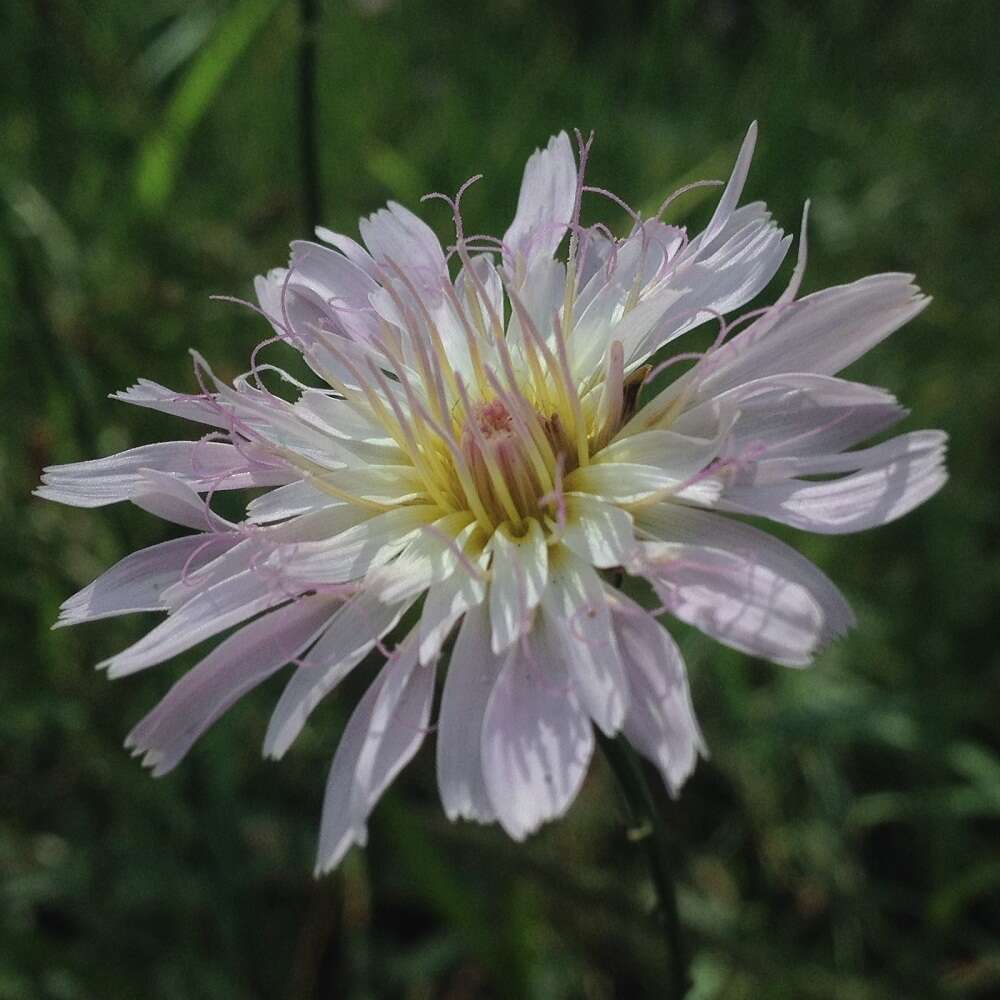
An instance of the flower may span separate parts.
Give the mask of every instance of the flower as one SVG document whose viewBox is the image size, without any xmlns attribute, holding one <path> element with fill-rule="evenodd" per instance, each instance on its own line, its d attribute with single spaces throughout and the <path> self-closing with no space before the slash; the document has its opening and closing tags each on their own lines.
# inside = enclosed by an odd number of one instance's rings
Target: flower
<svg viewBox="0 0 1000 1000">
<path fill-rule="evenodd" d="M 438 782 L 448 818 L 498 822 L 517 840 L 566 811 L 582 784 L 594 746 L 593 728 L 623 736 L 656 765 L 672 794 L 680 789 L 703 749 L 679 648 L 657 619 L 666 611 L 729 646 L 789 666 L 803 666 L 854 622 L 846 601 L 825 575 L 787 545 L 732 515 L 753 515 L 818 533 L 850 533 L 894 520 L 928 498 L 944 484 L 944 433 L 921 430 L 855 449 L 906 414 L 890 393 L 835 376 L 927 305 L 909 275 L 881 274 L 798 298 L 806 257 L 805 218 L 791 281 L 772 306 L 726 321 L 771 281 L 791 244 L 760 202 L 738 207 L 757 133 L 752 125 L 707 228 L 694 237 L 660 219 L 638 216 L 624 239 L 579 221 L 583 194 L 614 195 L 583 183 L 590 142 L 578 135 L 579 164 L 565 132 L 529 157 L 513 222 L 500 239 L 464 233 L 461 197 L 447 198 L 456 233 L 447 254 L 427 224 L 395 202 L 359 223 L 364 245 L 320 227 L 317 242 L 293 242 L 290 264 L 256 279 L 257 306 L 281 342 L 298 350 L 320 384 L 311 387 L 253 355 L 250 371 L 228 386 L 195 354 L 200 393 L 183 395 L 144 379 L 116 397 L 213 427 L 201 440 L 152 444 L 99 460 L 48 468 L 37 495 L 85 508 L 126 500 L 194 532 L 132 554 L 64 603 L 59 626 L 149 609 L 168 613 L 145 637 L 103 664 L 115 678 L 153 666 L 235 626 L 239 627 L 177 683 L 125 741 L 158 776 L 174 768 L 201 734 L 242 695 L 289 663 L 296 665 L 266 730 L 264 754 L 281 758 L 319 702 L 376 647 L 386 655 L 339 741 L 327 787 L 316 870 L 333 868 L 352 844 L 365 843 L 368 813 L 429 732 L 438 660 L 455 630 L 436 727 Z M 652 364 L 680 335 L 707 322 L 720 326 L 712 346 Z M 210 509 L 215 491 L 263 487 L 237 524 Z M 647 582 L 657 607 L 649 611 L 616 587 L 625 572 Z"/>
</svg>

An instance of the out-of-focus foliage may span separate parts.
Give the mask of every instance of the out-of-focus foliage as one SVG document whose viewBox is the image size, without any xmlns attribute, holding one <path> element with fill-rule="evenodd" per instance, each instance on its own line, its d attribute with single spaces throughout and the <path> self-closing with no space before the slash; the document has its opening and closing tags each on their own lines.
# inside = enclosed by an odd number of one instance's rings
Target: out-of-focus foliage
<svg viewBox="0 0 1000 1000">
<path fill-rule="evenodd" d="M 500 231 L 510 216 L 525 155 L 556 129 L 575 125 L 598 132 L 590 176 L 647 209 L 688 179 L 724 175 L 748 121 L 761 120 L 761 139 L 749 186 L 790 230 L 813 197 L 808 289 L 887 269 L 914 271 L 936 300 L 925 314 L 857 367 L 854 374 L 895 391 L 916 413 L 909 426 L 942 426 L 952 434 L 952 484 L 923 510 L 869 536 L 795 540 L 843 586 L 859 613 L 860 628 L 804 673 L 757 663 L 682 634 L 711 756 L 670 809 L 698 998 L 988 997 L 1000 994 L 1000 657 L 997 653 L 999 330 L 996 10 L 991 2 L 677 0 L 671 3 L 327 0 L 319 29 L 324 224 L 346 231 L 389 196 L 408 203 L 486 171 L 464 204 L 476 231 Z M 141 375 L 190 389 L 189 345 L 234 375 L 267 327 L 245 310 L 208 301 L 209 293 L 249 294 L 252 275 L 282 261 L 288 240 L 304 235 L 296 118 L 297 6 L 288 0 L 21 1 L 4 5 L 0 102 L 0 479 L 0 643 L 0 998 L 499 997 L 663 997 L 666 965 L 658 929 L 644 915 L 652 894 L 605 765 L 598 761 L 570 816 L 519 848 L 497 831 L 446 825 L 435 800 L 432 754 L 424 751 L 375 813 L 371 846 L 322 883 L 309 877 L 325 772 L 356 683 L 326 704 L 283 763 L 262 764 L 257 749 L 279 681 L 250 696 L 205 738 L 175 774 L 156 783 L 120 748 L 123 736 L 187 664 L 171 664 L 111 685 L 91 665 L 138 636 L 144 624 L 127 620 L 50 633 L 58 602 L 131 548 L 166 538 L 164 526 L 132 510 L 77 511 L 28 499 L 41 465 L 103 454 L 192 429 L 104 398 Z M 692 198 L 676 207 L 697 223 L 709 205 Z M 445 212 L 427 209 L 446 236 Z"/>
</svg>

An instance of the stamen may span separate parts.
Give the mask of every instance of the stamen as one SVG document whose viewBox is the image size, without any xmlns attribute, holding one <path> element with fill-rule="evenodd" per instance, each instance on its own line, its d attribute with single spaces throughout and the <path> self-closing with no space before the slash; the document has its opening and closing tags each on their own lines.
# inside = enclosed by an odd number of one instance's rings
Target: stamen
<svg viewBox="0 0 1000 1000">
<path fill-rule="evenodd" d="M 699 188 L 723 186 L 724 181 L 718 180 L 700 180 L 685 185 L 677 189 L 665 199 L 653 217 L 655 219 L 660 219 L 665 210 L 678 198 L 691 191 Z"/>
<path fill-rule="evenodd" d="M 479 422 L 480 414 L 473 408 L 461 377 L 457 376 L 459 393 L 467 415 L 466 430 L 475 441 L 493 489 L 493 493 L 516 528 L 521 528 L 522 516 L 512 498 L 507 485 L 497 466 L 494 450 L 487 441 Z"/>
<path fill-rule="evenodd" d="M 587 430 L 582 413 L 579 396 L 576 385 L 573 379 L 568 359 L 565 338 L 559 318 L 557 313 L 553 318 L 555 337 L 559 361 L 559 368 L 564 380 L 566 396 L 572 413 L 579 465 L 585 467 L 589 464 L 589 453 L 587 437 Z"/>
<path fill-rule="evenodd" d="M 443 284 L 447 299 L 465 334 L 466 341 L 480 393 L 485 395 L 485 381 L 483 361 L 476 336 L 463 309 L 453 286 L 449 280 L 445 277 Z"/>
<path fill-rule="evenodd" d="M 387 258 L 387 264 L 394 269 L 400 278 L 414 297 L 417 303 L 436 353 L 434 373 L 435 380 L 440 383 L 443 370 L 449 381 L 453 390 L 455 389 L 453 374 L 441 335 L 421 296 L 411 280 L 391 258 Z M 444 393 L 440 390 L 443 398 Z"/>
<path fill-rule="evenodd" d="M 555 457 L 541 424 L 537 412 L 520 396 L 516 396 L 505 392 L 494 372 L 488 371 L 490 384 L 499 399 L 503 402 L 521 434 L 527 449 L 528 456 L 540 481 L 544 485 L 551 486 L 551 476 L 546 460 L 554 465 Z"/>
<path fill-rule="evenodd" d="M 616 340 L 612 342 L 609 352 L 603 395 L 604 423 L 594 446 L 596 452 L 610 440 L 622 418 L 624 407 L 624 349 L 621 341 Z"/>
</svg>

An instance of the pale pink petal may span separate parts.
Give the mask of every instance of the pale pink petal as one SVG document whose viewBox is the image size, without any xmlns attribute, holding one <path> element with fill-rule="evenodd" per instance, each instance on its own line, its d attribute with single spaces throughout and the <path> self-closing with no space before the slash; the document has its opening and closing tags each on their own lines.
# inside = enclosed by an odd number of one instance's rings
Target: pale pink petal
<svg viewBox="0 0 1000 1000">
<path fill-rule="evenodd" d="M 485 710 L 502 665 L 502 659 L 491 651 L 489 623 L 484 606 L 479 605 L 466 614 L 450 657 L 440 708 L 437 731 L 437 776 L 443 806 L 450 821 L 460 818 L 490 823 L 496 817 L 484 782 L 481 752 Z"/>
<path fill-rule="evenodd" d="M 110 398 L 173 415 L 192 421 L 217 427 L 228 428 L 230 419 L 213 401 L 201 394 L 186 394 L 175 391 L 147 379 L 140 378 L 136 384 L 124 390 L 111 394 Z"/>
<path fill-rule="evenodd" d="M 723 245 L 711 260 L 694 262 L 678 268 L 677 275 L 668 281 L 684 288 L 686 293 L 670 303 L 669 308 L 644 328 L 637 326 L 625 334 L 616 330 L 615 337 L 623 341 L 627 362 L 634 364 L 652 354 L 687 331 L 744 305 L 764 289 L 774 276 L 783 261 L 791 242 L 765 215 Z"/>
<path fill-rule="evenodd" d="M 394 274 L 392 264 L 404 269 L 423 291 L 438 289 L 447 272 L 444 255 L 438 238 L 426 223 L 402 205 L 390 201 L 386 208 L 360 220 L 359 230 L 374 260 L 386 270 L 389 280 Z"/>
<path fill-rule="evenodd" d="M 146 445 L 101 459 L 48 467 L 42 471 L 42 485 L 35 490 L 36 496 L 78 507 L 98 507 L 132 498 L 143 481 L 142 470 L 150 469 L 175 475 L 199 491 L 241 489 L 253 486 L 276 485 L 288 482 L 294 476 L 285 469 L 269 468 L 252 463 L 232 445 L 218 442 L 179 441 Z"/>
<path fill-rule="evenodd" d="M 242 573 L 249 571 L 271 580 L 277 588 L 284 586 L 282 566 L 289 553 L 296 550 L 294 543 L 305 543 L 321 540 L 328 543 L 356 525 L 370 518 L 373 514 L 366 509 L 344 504 L 311 512 L 274 525 L 241 527 L 238 536 L 241 540 L 228 549 L 217 549 L 221 554 L 188 570 L 182 580 L 165 590 L 162 595 L 165 606 L 175 610 L 208 588 Z"/>
<path fill-rule="evenodd" d="M 481 748 L 484 778 L 489 799 L 501 825 L 514 840 L 522 840 L 545 822 L 563 815 L 572 803 L 584 779 L 593 750 L 594 740 L 590 720 L 580 704 L 574 687 L 560 659 L 552 655 L 552 643 L 538 627 L 508 652 L 489 698 L 484 716 Z"/>
<path fill-rule="evenodd" d="M 325 632 L 298 667 L 288 682 L 273 712 L 265 738 L 263 752 L 266 757 L 281 758 L 297 737 L 314 709 L 375 646 L 377 640 L 388 634 L 398 623 L 411 602 L 391 607 L 363 592 L 349 600 L 333 615 Z"/>
<path fill-rule="evenodd" d="M 886 524 L 904 515 L 934 495 L 948 479 L 944 465 L 946 436 L 943 432 L 927 431 L 903 435 L 870 452 L 893 456 L 879 465 L 836 479 L 824 481 L 789 480 L 767 484 L 728 487 L 717 507 L 731 512 L 761 516 L 805 530 L 826 534 L 850 533 Z M 864 462 L 854 452 L 831 457 L 824 467 L 831 470 Z M 815 461 L 805 468 L 822 469 L 825 464 Z"/>
<path fill-rule="evenodd" d="M 293 594 L 282 589 L 276 581 L 248 570 L 221 582 L 194 596 L 140 640 L 124 651 L 98 665 L 107 669 L 110 677 L 120 677 L 162 662 L 227 629 L 244 621 L 262 611 L 288 600 Z"/>
<path fill-rule="evenodd" d="M 824 454 L 842 450 L 882 431 L 905 416 L 906 412 L 890 393 L 880 389 L 823 375 L 791 373 L 764 377 L 736 387 L 684 412 L 671 426 L 676 432 L 693 436 L 708 433 L 707 428 L 717 424 L 719 409 L 739 410 L 739 415 L 726 440 L 724 455 L 769 458 L 790 455 Z"/>
<path fill-rule="evenodd" d="M 601 579 L 592 567 L 565 548 L 556 547 L 551 556 L 548 584 L 542 598 L 542 610 L 548 633 L 557 639 L 557 650 L 576 688 L 581 703 L 604 733 L 611 737 L 620 730 L 629 702 L 629 688 L 611 625 L 611 619 Z"/>
<path fill-rule="evenodd" d="M 230 531 L 236 528 L 234 524 L 214 513 L 203 498 L 190 486 L 176 475 L 147 469 L 138 471 L 140 480 L 135 489 L 130 501 L 136 506 L 165 520 L 202 531 Z"/>
<path fill-rule="evenodd" d="M 351 238 L 343 234 L 337 233 L 325 227 L 317 226 L 315 230 L 315 235 L 324 242 L 337 248 L 353 263 L 374 279 L 378 280 L 378 269 L 370 255 L 361 245 Z"/>
<path fill-rule="evenodd" d="M 379 286 L 366 271 L 343 255 L 318 244 L 305 241 L 294 241 L 291 245 L 290 272 L 290 286 L 312 292 L 318 302 L 322 303 L 332 331 L 341 332 L 362 343 L 378 330 L 377 320 L 370 305 L 370 297 L 378 291 Z"/>
<path fill-rule="evenodd" d="M 140 550 L 127 556 L 61 605 L 59 619 L 54 628 L 142 611 L 166 610 L 162 592 L 180 580 L 185 568 L 194 571 L 231 547 L 239 538 L 238 534 L 219 534 L 210 535 L 202 534 L 175 539 Z"/>
<path fill-rule="evenodd" d="M 788 666 L 806 666 L 821 649 L 839 635 L 845 618 L 841 601 L 825 604 L 826 590 L 816 591 L 809 577 L 790 574 L 789 563 L 785 558 L 771 559 L 772 547 L 766 546 L 743 552 L 686 543 L 645 543 L 644 556 L 633 568 L 651 582 L 666 610 L 723 643 L 737 649 Z"/>
<path fill-rule="evenodd" d="M 903 274 L 885 274 L 868 277 L 850 284 L 826 289 L 784 306 L 776 315 L 763 317 L 735 336 L 711 356 L 710 364 L 674 384 L 670 389 L 677 390 L 689 381 L 696 383 L 694 401 L 702 400 L 749 381 L 774 374 L 808 372 L 833 375 L 868 351 L 923 310 L 929 302 L 912 283 L 912 276 Z"/>
<path fill-rule="evenodd" d="M 664 503 L 637 510 L 635 517 L 636 528 L 646 536 L 665 542 L 678 542 L 693 546 L 724 549 L 764 564 L 778 577 L 794 581 L 810 593 L 824 614 L 826 634 L 833 636 L 845 634 L 855 623 L 854 615 L 840 591 L 818 567 L 796 550 L 773 536 L 734 518 L 673 503 Z"/>
<path fill-rule="evenodd" d="M 425 597 L 418 628 L 420 641 L 419 652 L 420 663 L 425 664 L 436 658 L 456 622 L 468 611 L 481 605 L 486 597 L 487 588 L 486 557 L 480 557 L 472 563 L 480 570 L 480 575 L 469 573 L 456 573 L 429 588 Z"/>
<path fill-rule="evenodd" d="M 126 747 L 144 755 L 143 764 L 152 768 L 154 776 L 159 777 L 171 771 L 206 730 L 240 698 L 285 665 L 311 644 L 325 626 L 337 602 L 329 597 L 316 595 L 302 599 L 259 618 L 224 641 L 177 682 L 151 713 L 134 728 L 125 741 Z"/>
<path fill-rule="evenodd" d="M 353 844 L 364 846 L 367 841 L 367 824 L 355 825 L 350 809 L 353 781 L 359 758 L 369 734 L 373 712 L 387 679 L 388 663 L 371 684 L 351 715 L 337 747 L 327 781 L 323 804 L 320 836 L 314 873 L 318 876 L 335 868 Z"/>
<path fill-rule="evenodd" d="M 609 600 L 616 637 L 632 693 L 630 705 L 622 731 L 631 746 L 657 766 L 670 793 L 676 795 L 693 770 L 699 754 L 707 755 L 691 702 L 684 660 L 677 645 L 667 631 L 645 610 L 617 591 L 609 588 Z"/>
<path fill-rule="evenodd" d="M 753 122 L 749 127 L 738 154 L 733 170 L 714 212 L 705 230 L 694 240 L 689 252 L 711 250 L 713 243 L 728 224 L 742 194 L 749 171 L 756 143 L 758 130 L 757 123 Z"/>
<path fill-rule="evenodd" d="M 503 236 L 504 247 L 514 256 L 520 254 L 527 262 L 537 256 L 549 257 L 555 252 L 572 218 L 577 188 L 577 170 L 571 142 L 566 133 L 562 132 L 551 138 L 544 150 L 536 150 L 529 158 L 525 167 L 514 220 Z"/>
<path fill-rule="evenodd" d="M 316 867 L 317 874 L 333 869 L 353 843 L 364 845 L 367 838 L 367 816 L 391 781 L 419 749 L 427 732 L 434 689 L 434 666 L 418 666 L 416 658 L 416 643 L 408 640 L 388 660 L 351 717 L 336 752 L 326 787 Z"/>
<path fill-rule="evenodd" d="M 367 307 L 370 296 L 379 287 L 377 282 L 359 266 L 341 253 L 308 241 L 293 241 L 291 245 L 290 268 L 293 280 L 313 289 L 322 296 L 325 301 L 360 308 Z"/>
<path fill-rule="evenodd" d="M 418 750 L 429 731 L 430 716 L 435 690 L 436 664 L 420 665 L 417 661 L 415 636 L 410 635 L 390 656 L 382 671 L 388 675 L 373 711 L 369 733 L 356 764 L 351 799 L 351 811 L 356 824 L 365 822 L 370 812 L 393 779 Z"/>
</svg>

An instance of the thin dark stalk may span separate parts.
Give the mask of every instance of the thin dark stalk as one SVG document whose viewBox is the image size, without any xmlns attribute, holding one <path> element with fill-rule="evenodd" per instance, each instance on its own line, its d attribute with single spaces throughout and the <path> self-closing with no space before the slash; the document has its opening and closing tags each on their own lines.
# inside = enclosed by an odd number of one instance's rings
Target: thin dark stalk
<svg viewBox="0 0 1000 1000">
<path fill-rule="evenodd" d="M 300 22 L 298 112 L 299 116 L 300 166 L 301 171 L 303 207 L 307 228 L 311 230 L 322 221 L 322 192 L 320 174 L 317 119 L 318 119 L 316 78 L 319 16 L 319 0 L 299 0 Z"/>
<path fill-rule="evenodd" d="M 686 996 L 692 985 L 688 957 L 679 916 L 673 874 L 662 813 L 643 771 L 642 764 L 624 738 L 611 739 L 599 735 L 601 748 L 618 782 L 628 810 L 635 835 L 645 854 L 658 899 L 658 915 L 661 921 L 670 962 L 672 997 L 681 1000 Z"/>
</svg>

